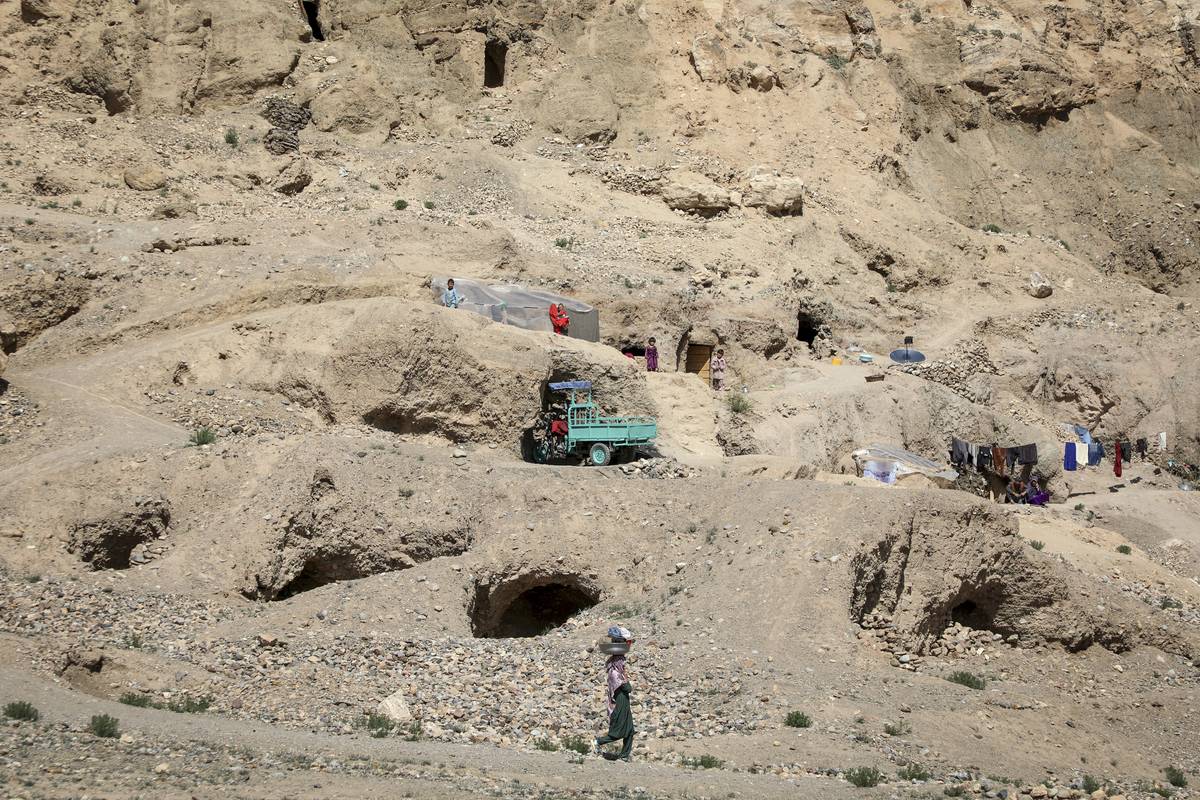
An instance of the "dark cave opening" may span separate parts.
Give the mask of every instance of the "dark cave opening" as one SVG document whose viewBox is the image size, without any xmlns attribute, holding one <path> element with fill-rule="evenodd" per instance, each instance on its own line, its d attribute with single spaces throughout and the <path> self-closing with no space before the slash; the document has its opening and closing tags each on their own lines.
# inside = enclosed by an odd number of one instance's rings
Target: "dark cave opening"
<svg viewBox="0 0 1200 800">
<path fill-rule="evenodd" d="M 525 638 L 543 635 L 567 622 L 574 615 L 595 605 L 599 599 L 597 595 L 577 585 L 557 581 L 529 588 L 517 595 L 501 610 L 495 609 L 491 603 L 477 603 L 471 618 L 473 634 L 478 638 Z"/>
<path fill-rule="evenodd" d="M 799 311 L 797 318 L 797 339 L 810 345 L 812 345 L 820 333 L 822 322 L 812 315 L 804 311 Z"/>
<path fill-rule="evenodd" d="M 289 581 L 273 596 L 268 599 L 277 601 L 284 600 L 338 581 L 364 577 L 349 558 L 332 557 L 313 557 L 308 559 L 299 573 Z"/>
<path fill-rule="evenodd" d="M 975 630 L 990 631 L 994 629 L 996 608 L 982 605 L 971 599 L 966 599 L 952 607 L 951 616 L 952 621 Z"/>
<path fill-rule="evenodd" d="M 325 38 L 319 18 L 320 4 L 320 0 L 301 0 L 301 4 L 311 32 L 312 40 L 324 42 Z"/>
<path fill-rule="evenodd" d="M 507 43 L 498 39 L 490 39 L 485 42 L 484 59 L 484 88 L 495 88 L 502 87 L 505 82 Z"/>
</svg>

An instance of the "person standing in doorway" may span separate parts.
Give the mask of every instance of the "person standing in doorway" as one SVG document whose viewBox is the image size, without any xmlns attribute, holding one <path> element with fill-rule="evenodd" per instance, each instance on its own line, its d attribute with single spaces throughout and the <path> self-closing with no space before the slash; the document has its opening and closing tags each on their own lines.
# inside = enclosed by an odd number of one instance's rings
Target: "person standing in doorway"
<svg viewBox="0 0 1200 800">
<path fill-rule="evenodd" d="M 718 348 L 715 356 L 711 359 L 710 368 L 712 384 L 712 388 L 717 391 L 724 389 L 724 384 L 727 365 L 723 353 L 723 349 Z"/>
<path fill-rule="evenodd" d="M 446 288 L 442 295 L 442 303 L 444 307 L 457 309 L 463 298 L 461 294 L 456 290 L 454 278 L 447 279 Z"/>
<path fill-rule="evenodd" d="M 627 677 L 625 652 L 634 641 L 630 632 L 626 629 L 613 625 L 608 631 L 609 637 L 614 645 L 625 645 L 607 659 L 606 666 L 606 697 L 609 721 L 609 728 L 607 734 L 595 739 L 595 750 L 609 760 L 618 760 L 631 761 L 632 744 L 635 732 L 630 707 L 631 686 Z M 622 740 L 622 747 L 618 754 L 605 753 L 601 748 L 605 745 Z"/>
<path fill-rule="evenodd" d="M 555 334 L 562 335 L 568 335 L 570 319 L 564 306 L 560 303 L 550 305 L 549 314 Z"/>
<path fill-rule="evenodd" d="M 658 353 L 656 345 L 656 339 L 652 336 L 649 340 L 648 345 L 645 351 L 646 367 L 648 372 L 658 372 Z"/>
</svg>

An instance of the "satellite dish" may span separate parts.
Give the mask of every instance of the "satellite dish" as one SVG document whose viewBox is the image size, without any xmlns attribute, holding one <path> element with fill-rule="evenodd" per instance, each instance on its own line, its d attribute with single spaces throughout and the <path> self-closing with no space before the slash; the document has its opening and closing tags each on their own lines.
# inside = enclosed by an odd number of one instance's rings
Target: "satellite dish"
<svg viewBox="0 0 1200 800">
<path fill-rule="evenodd" d="M 904 347 L 891 352 L 890 357 L 893 362 L 905 364 L 925 362 L 926 358 L 925 355 L 919 351 L 912 348 L 911 346 L 914 340 L 912 336 L 904 336 Z"/>
</svg>

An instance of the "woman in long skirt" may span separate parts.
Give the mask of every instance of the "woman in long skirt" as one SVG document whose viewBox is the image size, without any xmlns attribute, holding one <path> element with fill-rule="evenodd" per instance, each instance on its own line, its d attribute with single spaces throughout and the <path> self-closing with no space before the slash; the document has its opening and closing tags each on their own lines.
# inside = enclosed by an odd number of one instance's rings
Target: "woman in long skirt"
<svg viewBox="0 0 1200 800">
<path fill-rule="evenodd" d="M 635 731 L 630 708 L 630 698 L 631 686 L 627 678 L 625 654 L 614 654 L 609 657 L 606 663 L 607 685 L 606 696 L 609 720 L 609 729 L 606 735 L 596 739 L 596 748 L 606 759 L 630 761 Z M 609 635 L 613 642 L 632 644 L 633 640 L 628 630 L 614 626 L 609 631 Z M 618 755 L 599 751 L 603 746 L 616 741 L 622 741 L 622 747 Z"/>
</svg>

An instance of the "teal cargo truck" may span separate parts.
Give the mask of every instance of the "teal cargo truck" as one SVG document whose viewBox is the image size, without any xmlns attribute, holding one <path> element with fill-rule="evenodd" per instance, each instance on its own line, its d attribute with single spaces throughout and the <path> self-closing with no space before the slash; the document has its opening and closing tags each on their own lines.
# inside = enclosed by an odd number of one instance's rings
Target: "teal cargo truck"
<svg viewBox="0 0 1200 800">
<path fill-rule="evenodd" d="M 638 447 L 651 443 L 657 436 L 656 418 L 643 416 L 608 417 L 602 415 L 592 395 L 591 381 L 565 381 L 549 383 L 549 391 L 566 395 L 566 403 L 552 405 L 551 410 L 543 413 L 539 423 L 532 432 L 530 446 L 532 461 L 542 463 L 578 456 L 584 463 L 601 466 L 631 458 Z"/>
</svg>

